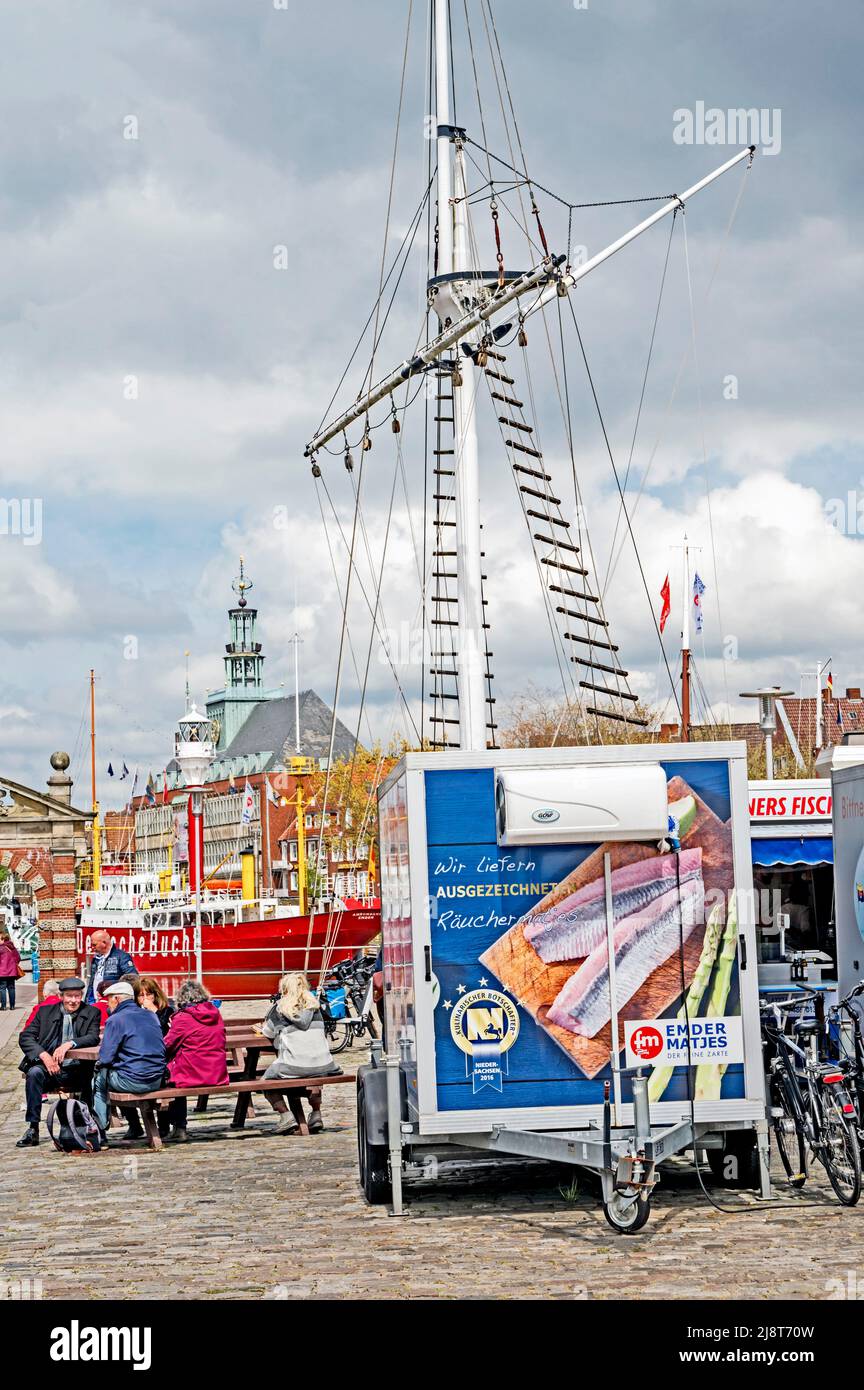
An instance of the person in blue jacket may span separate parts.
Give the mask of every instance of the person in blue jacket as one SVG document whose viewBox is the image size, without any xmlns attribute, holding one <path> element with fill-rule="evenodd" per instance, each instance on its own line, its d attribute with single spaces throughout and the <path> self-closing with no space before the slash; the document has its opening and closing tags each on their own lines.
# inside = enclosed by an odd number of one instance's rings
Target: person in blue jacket
<svg viewBox="0 0 864 1390">
<path fill-rule="evenodd" d="M 104 929 L 99 929 L 91 935 L 91 943 L 94 953 L 92 960 L 85 1002 L 94 1005 L 98 997 L 97 991 L 100 984 L 112 984 L 117 982 L 121 976 L 137 972 L 133 958 L 130 954 L 115 945 L 110 933 Z"/>
<path fill-rule="evenodd" d="M 161 1087 L 166 1061 L 166 1052 L 162 1031 L 156 1014 L 141 1008 L 135 1003 L 133 986 L 122 981 L 107 987 L 103 992 L 110 1011 L 98 1053 L 93 1089 L 93 1113 L 100 1130 L 105 1134 L 109 1123 L 109 1090 L 142 1094 Z"/>
</svg>

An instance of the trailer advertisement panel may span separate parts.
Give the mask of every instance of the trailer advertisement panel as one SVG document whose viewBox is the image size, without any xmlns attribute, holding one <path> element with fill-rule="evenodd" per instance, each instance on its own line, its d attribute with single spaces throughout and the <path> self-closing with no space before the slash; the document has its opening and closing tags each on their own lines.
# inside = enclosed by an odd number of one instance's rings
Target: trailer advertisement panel
<svg viewBox="0 0 864 1390">
<path fill-rule="evenodd" d="M 649 1068 L 652 1100 L 726 1100 L 745 1096 L 729 775 L 727 760 L 663 761 L 667 782 L 671 848 L 631 841 L 502 849 L 496 837 L 494 768 L 424 771 L 437 1102 L 438 1112 L 597 1104 L 611 1075 L 612 1034 L 605 856 L 609 854 L 620 1064 L 635 1059 L 633 1044 L 656 1054 L 639 1058 Z M 624 1079 L 623 1100 L 629 1100 L 629 1083 Z"/>
<path fill-rule="evenodd" d="M 847 994 L 864 976 L 864 765 L 836 770 L 833 775 L 833 813 L 834 869 L 838 980 L 840 996 Z"/>
</svg>

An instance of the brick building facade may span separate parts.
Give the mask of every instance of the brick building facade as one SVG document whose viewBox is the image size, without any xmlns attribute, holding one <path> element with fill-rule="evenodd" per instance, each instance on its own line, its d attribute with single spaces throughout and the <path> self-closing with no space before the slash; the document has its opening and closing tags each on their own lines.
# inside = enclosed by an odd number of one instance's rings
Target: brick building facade
<svg viewBox="0 0 864 1390">
<path fill-rule="evenodd" d="M 75 926 L 76 867 L 86 857 L 91 813 L 72 807 L 72 780 L 68 775 L 69 757 L 64 752 L 51 755 L 52 774 L 48 780 L 48 794 L 4 778 L 0 782 L 3 794 L 0 803 L 0 865 L 29 886 L 38 912 L 40 974 L 42 978 L 73 973 L 77 968 Z"/>
</svg>

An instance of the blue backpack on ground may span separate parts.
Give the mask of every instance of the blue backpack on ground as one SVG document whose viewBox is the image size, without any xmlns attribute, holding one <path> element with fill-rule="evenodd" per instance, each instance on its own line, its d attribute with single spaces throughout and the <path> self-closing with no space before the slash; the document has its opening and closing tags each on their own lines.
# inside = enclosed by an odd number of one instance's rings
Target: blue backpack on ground
<svg viewBox="0 0 864 1390">
<path fill-rule="evenodd" d="M 99 1152 L 102 1146 L 98 1127 L 87 1105 L 75 1096 L 55 1100 L 50 1107 L 46 1119 L 47 1130 L 56 1150 L 66 1153 L 88 1153 Z M 55 1135 L 55 1125 L 59 1125 L 59 1133 Z"/>
</svg>

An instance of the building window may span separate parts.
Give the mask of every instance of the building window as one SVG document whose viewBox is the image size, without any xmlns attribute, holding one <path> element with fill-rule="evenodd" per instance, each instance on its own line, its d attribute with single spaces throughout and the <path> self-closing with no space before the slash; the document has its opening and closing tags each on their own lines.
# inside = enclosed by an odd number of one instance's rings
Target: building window
<svg viewBox="0 0 864 1390">
<path fill-rule="evenodd" d="M 288 846 L 289 850 L 289 861 L 293 863 L 297 861 L 298 853 L 298 841 L 290 841 Z"/>
</svg>

